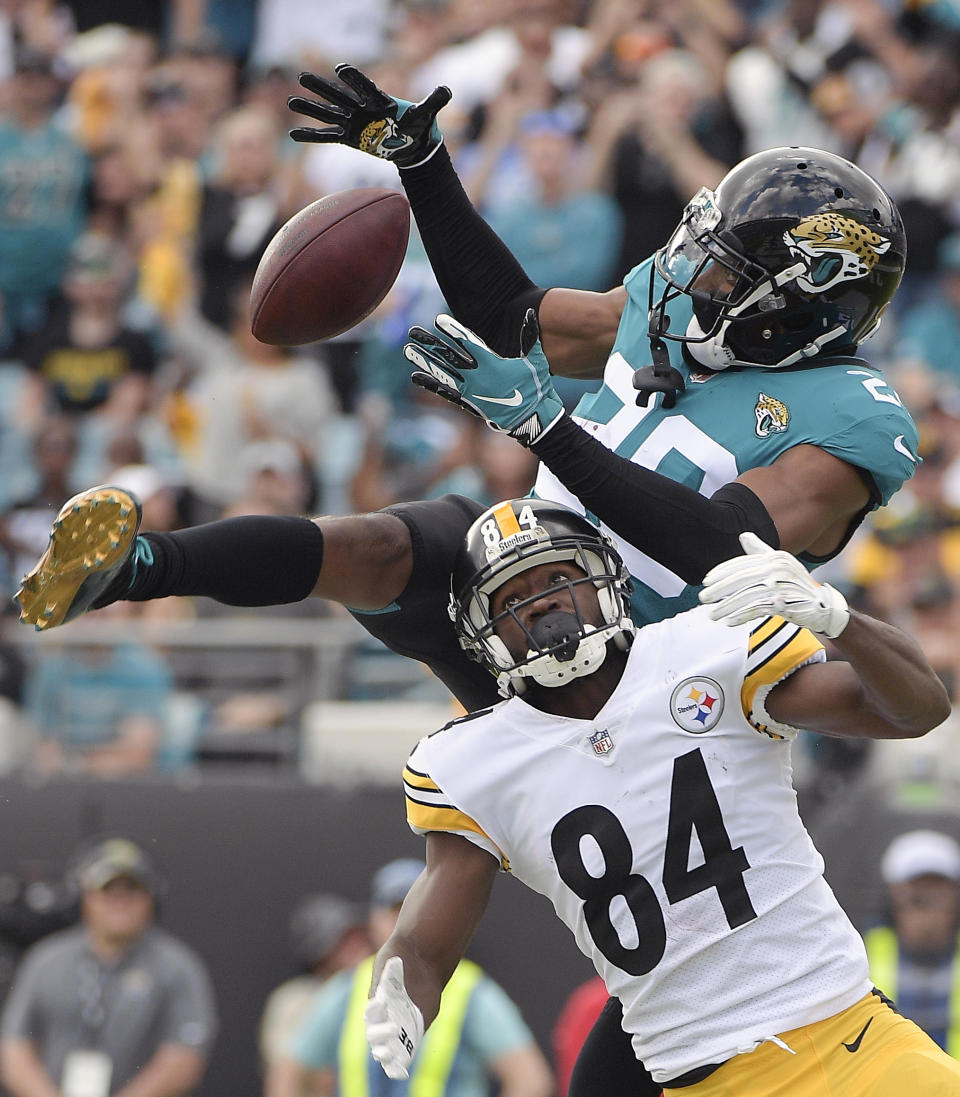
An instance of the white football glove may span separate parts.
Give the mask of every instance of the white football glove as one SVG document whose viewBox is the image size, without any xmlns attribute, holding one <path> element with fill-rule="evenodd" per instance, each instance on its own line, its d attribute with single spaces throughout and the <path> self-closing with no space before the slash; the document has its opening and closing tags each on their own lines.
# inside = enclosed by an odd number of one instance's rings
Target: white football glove
<svg viewBox="0 0 960 1097">
<path fill-rule="evenodd" d="M 761 617 L 778 615 L 815 633 L 835 639 L 846 627 L 850 614 L 845 598 L 833 587 L 815 581 L 796 557 L 785 551 L 772 549 L 752 532 L 744 532 L 739 539 L 746 554 L 720 563 L 711 569 L 706 576 L 699 596 L 701 603 L 710 605 L 710 618 L 734 626 Z"/>
<path fill-rule="evenodd" d="M 369 999 L 365 1009 L 366 1036 L 373 1056 L 381 1065 L 387 1076 L 395 1081 L 408 1078 L 410 1064 L 424 1035 L 423 1017 L 419 1009 L 406 992 L 403 975 L 403 962 L 399 956 L 392 956 L 385 964 L 373 996 Z"/>
</svg>

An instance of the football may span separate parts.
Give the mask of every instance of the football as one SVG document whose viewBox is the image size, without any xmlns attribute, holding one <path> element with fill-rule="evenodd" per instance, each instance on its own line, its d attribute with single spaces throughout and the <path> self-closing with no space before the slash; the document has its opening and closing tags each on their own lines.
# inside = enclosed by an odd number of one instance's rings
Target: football
<svg viewBox="0 0 960 1097">
<path fill-rule="evenodd" d="M 285 346 L 299 345 L 330 338 L 352 328 L 372 312 L 392 287 L 405 257 L 410 225 L 410 208 L 403 194 L 383 188 L 357 188 L 330 194 L 308 205 L 285 223 L 264 250 L 253 280 L 250 303 L 251 331 L 263 343 Z"/>
</svg>

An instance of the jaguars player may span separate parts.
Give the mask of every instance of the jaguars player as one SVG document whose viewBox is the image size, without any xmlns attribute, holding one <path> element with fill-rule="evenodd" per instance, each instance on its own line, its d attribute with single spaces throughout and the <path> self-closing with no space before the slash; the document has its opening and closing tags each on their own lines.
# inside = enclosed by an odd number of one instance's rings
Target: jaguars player
<svg viewBox="0 0 960 1097">
<path fill-rule="evenodd" d="M 611 542 L 577 514 L 551 502 L 520 499 L 498 504 L 473 523 L 454 580 L 452 608 L 461 643 L 508 686 L 509 700 L 451 723 L 419 743 L 404 770 L 408 822 L 426 838 L 427 867 L 405 902 L 395 931 L 376 958 L 366 1032 L 374 1054 L 391 1078 L 402 1078 L 438 1005 L 441 991 L 482 916 L 495 875 L 502 868 L 548 898 L 618 1000 L 634 1049 L 668 1097 L 754 1097 L 790 1093 L 792 1097 L 897 1097 L 908 1088 L 927 1096 L 960 1094 L 960 1066 L 871 986 L 864 946 L 822 876 L 823 862 L 800 821 L 790 775 L 790 741 L 802 725 L 840 736 L 910 739 L 935 727 L 951 710 L 945 690 L 913 641 L 894 628 L 849 610 L 839 592 L 813 581 L 796 558 L 744 533 L 746 554 L 720 564 L 706 576 L 701 607 L 636 630 L 628 612 L 628 575 Z M 831 638 L 839 658 L 825 662 L 822 636 Z"/>
<path fill-rule="evenodd" d="M 693 603 L 696 586 L 710 567 L 740 551 L 738 536 L 745 529 L 814 563 L 838 553 L 865 513 L 886 500 L 915 467 L 916 428 L 881 375 L 850 355 L 877 324 L 902 274 L 906 246 L 897 209 L 876 183 L 849 162 L 823 153 L 774 150 L 737 166 L 711 199 L 692 203 L 669 248 L 637 269 L 625 285 L 604 294 L 535 287 L 469 204 L 450 163 L 434 118 L 450 93 L 441 88 L 418 105 L 388 97 L 354 68 L 338 66 L 339 83 L 304 74 L 302 84 L 327 102 L 294 98 L 290 106 L 328 125 L 292 131 L 298 140 L 331 141 L 367 148 L 367 126 L 389 136 L 368 146 L 397 164 L 438 280 L 456 319 L 435 337 L 420 328 L 407 353 L 420 354 L 417 373 L 447 396 L 482 409 L 484 416 L 532 446 L 563 489 L 542 473 L 537 490 L 571 501 L 616 533 L 637 579 L 636 613 L 648 621 Z M 112 601 L 199 594 L 244 607 L 292 602 L 312 595 L 339 601 L 392 650 L 427 664 L 469 711 L 497 702 L 497 685 L 487 669 L 461 652 L 447 615 L 446 584 L 467 528 L 484 507 L 461 496 L 400 504 L 374 514 L 316 518 L 247 516 L 168 533 L 138 532 L 138 504 L 127 492 L 107 487 L 85 491 L 63 506 L 47 550 L 19 591 L 22 621 L 50 628 Z M 649 1080 L 628 1075 L 637 1064 L 621 1033 L 615 1000 L 597 1033 L 600 1047 L 574 1096 L 656 1093 Z M 544 349 L 557 373 L 606 378 L 604 389 L 574 418 L 564 414 L 550 383 Z M 797 248 L 838 247 L 828 215 L 844 218 L 852 260 L 824 252 L 813 263 L 784 253 L 786 231 Z"/>
<path fill-rule="evenodd" d="M 323 124 L 291 130 L 294 140 L 365 147 L 365 138 L 388 127 L 391 146 L 377 145 L 377 154 L 396 164 L 434 272 L 455 321 L 439 337 L 474 333 L 491 354 L 466 352 L 466 369 L 420 328 L 407 352 L 417 367 L 417 380 L 468 406 L 533 449 L 566 490 L 544 473 L 537 490 L 571 503 L 571 495 L 650 561 L 627 560 L 645 588 L 637 597 L 666 614 L 693 602 L 695 585 L 712 564 L 739 551 L 737 535 L 745 529 L 816 564 L 838 553 L 866 512 L 887 500 L 916 466 L 916 430 L 895 392 L 856 352 L 876 330 L 905 269 L 906 241 L 897 206 L 878 183 L 848 160 L 816 149 L 769 149 L 736 165 L 716 188 L 694 196 L 667 245 L 607 294 L 536 287 L 471 205 L 453 169 L 435 117 L 452 94 L 442 86 L 417 105 L 389 96 L 351 65 L 337 65 L 335 81 L 304 72 L 300 84 L 316 98 L 291 97 L 291 109 Z M 547 370 L 572 377 L 606 377 L 602 392 L 579 407 L 587 435 L 561 413 Z M 528 359 L 538 327 L 549 364 Z"/>
</svg>

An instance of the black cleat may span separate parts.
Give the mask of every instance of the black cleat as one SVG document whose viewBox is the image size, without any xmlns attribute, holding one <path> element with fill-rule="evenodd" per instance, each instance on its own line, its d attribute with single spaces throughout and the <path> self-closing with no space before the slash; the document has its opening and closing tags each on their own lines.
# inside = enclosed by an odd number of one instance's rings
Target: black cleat
<svg viewBox="0 0 960 1097">
<path fill-rule="evenodd" d="M 104 592 L 133 553 L 141 518 L 141 506 L 133 495 L 119 487 L 99 486 L 80 493 L 66 502 L 54 522 L 47 549 L 37 564 L 23 580 L 15 599 L 20 605 L 20 620 L 42 631 L 63 624 L 85 613 Z"/>
</svg>

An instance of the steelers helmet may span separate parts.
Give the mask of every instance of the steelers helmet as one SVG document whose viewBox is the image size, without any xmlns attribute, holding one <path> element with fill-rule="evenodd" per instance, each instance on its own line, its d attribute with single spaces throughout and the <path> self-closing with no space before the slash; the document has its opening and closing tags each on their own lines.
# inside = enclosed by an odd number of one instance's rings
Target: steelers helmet
<svg viewBox="0 0 960 1097">
<path fill-rule="evenodd" d="M 469 529 L 452 575 L 449 611 L 463 649 L 493 672 L 503 697 L 523 692 L 527 677 L 546 687 L 558 687 L 597 670 L 604 660 L 609 639 L 624 651 L 629 646 L 635 629 L 629 614 L 631 585 L 629 575 L 611 540 L 584 518 L 559 503 L 533 498 L 520 498 L 498 503 L 479 516 Z M 543 591 L 494 615 L 490 608 L 493 593 L 515 575 L 542 564 L 570 561 L 583 571 L 585 576 L 567 580 L 569 589 L 588 584 L 595 587 L 603 621 L 599 626 L 585 622 L 574 598 L 575 613 L 554 613 L 527 629 L 519 621 L 516 610 L 542 596 Z M 515 660 L 496 632 L 499 623 L 510 616 L 526 634 L 529 647 L 525 656 Z"/>
<path fill-rule="evenodd" d="M 836 154 L 805 147 L 779 147 L 755 154 L 734 167 L 713 191 L 703 187 L 688 204 L 678 227 L 654 259 L 654 269 L 664 283 L 658 291 L 651 271 L 649 323 L 650 340 L 667 339 L 685 343 L 689 354 L 700 364 L 716 371 L 739 365 L 782 369 L 826 351 L 832 354 L 850 353 L 874 332 L 901 279 L 906 259 L 906 240 L 900 213 L 888 193 L 862 169 Z M 693 315 L 685 330 L 670 330 L 669 305 L 682 295 L 691 299 Z"/>
</svg>

